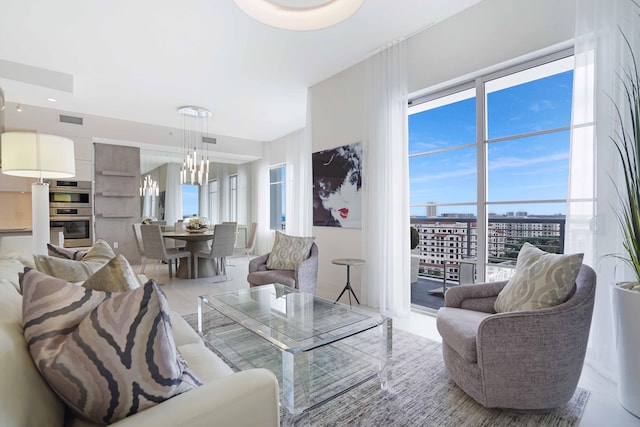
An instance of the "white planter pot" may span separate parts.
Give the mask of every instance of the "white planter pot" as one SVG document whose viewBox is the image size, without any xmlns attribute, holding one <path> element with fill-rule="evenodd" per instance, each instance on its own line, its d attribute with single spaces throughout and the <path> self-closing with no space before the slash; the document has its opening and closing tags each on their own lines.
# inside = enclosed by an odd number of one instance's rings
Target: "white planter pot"
<svg viewBox="0 0 640 427">
<path fill-rule="evenodd" d="M 616 351 L 618 363 L 618 400 L 624 408 L 636 416 L 640 418 L 640 365 L 638 361 L 640 357 L 640 292 L 632 291 L 614 285 L 613 294 L 613 309 L 615 332 Z"/>
</svg>

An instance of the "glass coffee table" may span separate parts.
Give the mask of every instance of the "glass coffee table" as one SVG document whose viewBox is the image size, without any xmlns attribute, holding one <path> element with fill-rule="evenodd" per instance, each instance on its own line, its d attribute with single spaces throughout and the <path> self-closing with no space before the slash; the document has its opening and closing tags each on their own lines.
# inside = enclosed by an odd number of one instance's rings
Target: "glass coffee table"
<svg viewBox="0 0 640 427">
<path fill-rule="evenodd" d="M 286 410 L 283 419 L 283 425 L 297 423 L 313 408 L 369 380 L 377 378 L 382 388 L 386 388 L 392 353 L 392 320 L 380 314 L 334 302 L 278 284 L 274 284 L 198 297 L 198 331 L 205 341 L 237 371 L 257 367 L 270 369 L 278 378 L 281 394 L 281 404 Z"/>
</svg>

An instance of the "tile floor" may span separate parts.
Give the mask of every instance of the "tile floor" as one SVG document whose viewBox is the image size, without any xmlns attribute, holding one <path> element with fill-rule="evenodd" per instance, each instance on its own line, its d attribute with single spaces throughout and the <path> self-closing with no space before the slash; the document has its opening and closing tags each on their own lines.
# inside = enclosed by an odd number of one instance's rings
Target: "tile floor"
<svg viewBox="0 0 640 427">
<path fill-rule="evenodd" d="M 196 312 L 197 302 L 197 296 L 223 291 L 248 287 L 246 276 L 248 260 L 246 257 L 234 257 L 229 259 L 228 277 L 229 281 L 211 284 L 211 279 L 181 279 L 175 278 L 169 279 L 167 265 L 156 266 L 149 264 L 146 268 L 146 275 L 162 284 L 172 309 L 182 315 Z M 579 386 L 592 391 L 580 424 L 581 427 L 599 427 L 604 426 L 627 427 L 640 427 L 640 420 L 629 413 L 617 402 L 615 384 L 602 377 L 591 367 L 585 364 Z M 432 339 L 436 341 L 441 341 L 435 326 L 435 316 L 423 313 L 412 312 L 409 318 L 394 318 L 393 322 L 394 327 Z M 134 266 L 137 272 L 141 267 Z"/>
</svg>

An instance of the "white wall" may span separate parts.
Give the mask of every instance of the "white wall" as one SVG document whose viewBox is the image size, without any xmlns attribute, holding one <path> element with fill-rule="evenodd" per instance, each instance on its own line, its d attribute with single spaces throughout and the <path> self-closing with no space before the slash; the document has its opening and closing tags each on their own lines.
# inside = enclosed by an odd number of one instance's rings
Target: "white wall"
<svg viewBox="0 0 640 427">
<path fill-rule="evenodd" d="M 542 0 L 534 1 L 494 0 L 484 0 L 459 14 L 411 37 L 407 42 L 409 93 L 449 82 L 478 71 L 572 39 L 575 25 L 575 0 Z M 311 87 L 312 131 L 312 151 L 315 152 L 362 140 L 363 135 L 364 85 L 364 63 L 361 63 Z M 336 299 L 345 283 L 346 275 L 344 268 L 331 264 L 331 259 L 342 257 L 362 257 L 361 230 L 326 227 L 314 227 L 313 233 L 320 250 L 318 285 L 318 295 Z M 359 298 L 362 294 L 359 268 L 353 268 L 351 282 Z M 371 149 L 364 141 L 363 150 Z"/>
</svg>

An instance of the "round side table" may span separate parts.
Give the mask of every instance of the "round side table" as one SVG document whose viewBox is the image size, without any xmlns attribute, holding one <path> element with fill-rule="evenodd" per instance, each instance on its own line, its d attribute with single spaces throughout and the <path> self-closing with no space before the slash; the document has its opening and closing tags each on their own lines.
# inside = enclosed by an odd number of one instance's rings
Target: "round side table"
<svg viewBox="0 0 640 427">
<path fill-rule="evenodd" d="M 358 266 L 364 264 L 365 260 L 361 259 L 349 258 L 341 258 L 339 259 L 333 259 L 331 263 L 338 265 L 343 265 L 347 267 L 347 279 L 346 284 L 342 291 L 334 303 L 335 304 L 341 298 L 344 293 L 348 291 L 349 301 L 351 307 L 351 296 L 352 294 L 358 304 L 360 304 L 358 299 L 350 284 L 350 266 Z"/>
</svg>

